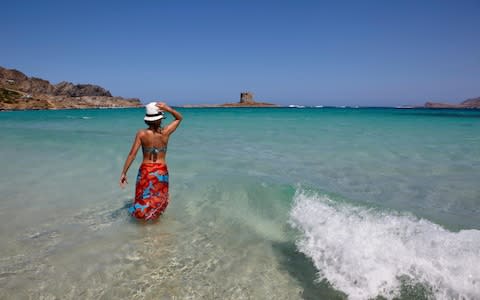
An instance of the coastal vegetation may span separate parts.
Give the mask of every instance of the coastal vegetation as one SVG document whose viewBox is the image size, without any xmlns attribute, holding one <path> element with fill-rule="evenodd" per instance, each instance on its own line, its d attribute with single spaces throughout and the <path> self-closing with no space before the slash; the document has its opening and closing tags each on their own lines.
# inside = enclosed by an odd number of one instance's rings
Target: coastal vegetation
<svg viewBox="0 0 480 300">
<path fill-rule="evenodd" d="M 22 97 L 22 93 L 18 92 L 19 91 L 11 90 L 6 88 L 0 87 L 0 102 L 5 103 L 12 104 L 16 102 L 18 98 Z"/>
</svg>

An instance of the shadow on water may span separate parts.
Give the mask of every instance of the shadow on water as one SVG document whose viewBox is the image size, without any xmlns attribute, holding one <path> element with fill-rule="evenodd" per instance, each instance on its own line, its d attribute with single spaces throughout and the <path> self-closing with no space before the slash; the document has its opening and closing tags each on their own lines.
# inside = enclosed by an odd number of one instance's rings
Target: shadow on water
<svg viewBox="0 0 480 300">
<path fill-rule="evenodd" d="M 302 253 L 297 251 L 295 244 L 292 242 L 284 242 L 282 243 L 273 243 L 272 247 L 279 259 L 280 264 L 290 275 L 293 278 L 301 285 L 303 289 L 302 298 L 307 300 L 322 299 L 347 299 L 347 296 L 341 292 L 334 289 L 328 282 L 324 281 L 318 282 L 317 277 L 317 271 L 314 266 L 312 261 Z"/>
<path fill-rule="evenodd" d="M 131 199 L 127 199 L 126 201 L 125 199 L 123 205 L 119 208 L 118 208 L 111 212 L 110 217 L 113 219 L 117 219 L 120 217 L 124 216 L 125 214 L 129 215 L 128 209 L 132 206 L 132 201 Z"/>
<path fill-rule="evenodd" d="M 133 205 L 133 200 L 131 199 L 126 199 L 121 207 L 116 209 L 110 213 L 110 217 L 113 221 L 119 218 L 127 218 L 129 223 L 134 224 L 145 225 L 152 224 L 156 224 L 160 222 L 161 217 L 153 220 L 143 221 L 145 220 L 139 220 L 134 217 L 131 216 L 129 212 L 129 208 Z"/>
<path fill-rule="evenodd" d="M 114 210 L 109 214 L 109 218 L 112 220 L 117 220 L 121 218 L 125 218 L 126 219 L 128 223 L 138 223 L 138 221 L 130 215 L 129 210 L 129 209 L 133 204 L 133 203 L 132 199 L 125 199 L 123 205 L 120 207 Z"/>
</svg>

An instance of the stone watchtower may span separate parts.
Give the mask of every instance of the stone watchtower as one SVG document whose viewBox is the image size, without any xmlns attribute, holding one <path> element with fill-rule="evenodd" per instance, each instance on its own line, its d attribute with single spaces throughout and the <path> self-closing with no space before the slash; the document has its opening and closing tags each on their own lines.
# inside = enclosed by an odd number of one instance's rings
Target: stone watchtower
<svg viewBox="0 0 480 300">
<path fill-rule="evenodd" d="M 240 103 L 246 104 L 250 103 L 254 103 L 255 101 L 253 99 L 253 93 L 249 92 L 242 92 L 240 96 Z"/>
</svg>

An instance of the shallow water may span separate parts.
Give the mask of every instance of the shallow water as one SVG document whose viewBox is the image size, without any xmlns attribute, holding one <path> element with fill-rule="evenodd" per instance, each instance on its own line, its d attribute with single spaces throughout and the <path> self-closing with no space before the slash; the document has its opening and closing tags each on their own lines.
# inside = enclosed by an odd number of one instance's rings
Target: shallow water
<svg viewBox="0 0 480 300">
<path fill-rule="evenodd" d="M 480 238 L 480 188 L 478 184 L 480 164 L 480 111 L 374 109 L 182 109 L 185 120 L 171 139 L 167 158 L 170 172 L 171 204 L 156 224 L 140 225 L 128 216 L 127 209 L 132 200 L 138 158 L 129 171 L 130 184 L 126 190 L 119 189 L 117 181 L 136 130 L 142 126 L 142 109 L 1 112 L 0 117 L 0 152 L 2 170 L 0 174 L 0 298 L 125 299 L 365 299 L 381 295 L 386 298 L 425 299 L 480 298 Z"/>
</svg>

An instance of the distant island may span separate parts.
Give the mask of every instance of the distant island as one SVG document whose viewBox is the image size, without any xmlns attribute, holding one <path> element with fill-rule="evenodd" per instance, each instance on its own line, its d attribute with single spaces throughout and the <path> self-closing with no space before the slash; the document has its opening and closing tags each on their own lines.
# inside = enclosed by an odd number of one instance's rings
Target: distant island
<svg viewBox="0 0 480 300">
<path fill-rule="evenodd" d="M 469 109 L 467 108 L 474 109 L 479 109 L 480 107 L 480 97 L 476 97 L 478 98 L 474 98 L 468 99 L 464 101 L 459 104 L 438 103 L 436 102 L 426 102 L 423 107 L 428 108 L 446 108 Z"/>
<path fill-rule="evenodd" d="M 133 107 L 139 107 L 143 105 L 138 98 L 125 98 L 111 95 L 109 91 L 99 86 L 90 84 L 75 84 L 64 81 L 54 85 L 46 80 L 34 77 L 29 77 L 17 70 L 0 67 L 0 110 L 25 110 L 48 109 L 65 109 L 98 108 Z"/>
<path fill-rule="evenodd" d="M 242 92 L 240 95 L 240 100 L 241 101 L 232 103 L 216 104 L 198 104 L 186 105 L 180 106 L 185 108 L 210 107 L 278 107 L 278 105 L 270 103 L 262 102 L 258 102 L 254 101 L 253 93 L 249 92 Z"/>
</svg>

